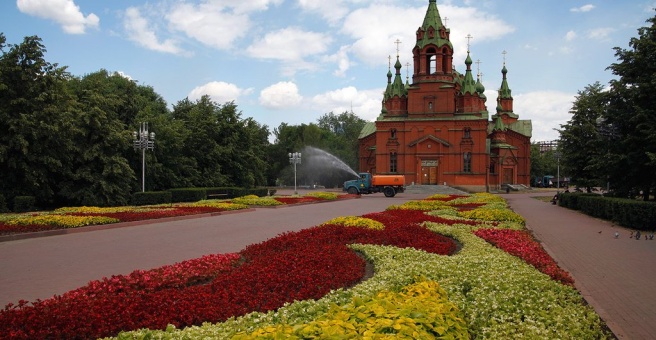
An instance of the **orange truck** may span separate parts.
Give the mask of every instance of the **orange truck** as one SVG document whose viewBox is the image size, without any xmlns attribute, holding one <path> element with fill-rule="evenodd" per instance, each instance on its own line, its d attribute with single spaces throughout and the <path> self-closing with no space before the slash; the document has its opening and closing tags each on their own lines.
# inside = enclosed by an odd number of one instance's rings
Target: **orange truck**
<svg viewBox="0 0 656 340">
<path fill-rule="evenodd" d="M 342 189 L 350 194 L 368 194 L 372 193 L 383 192 L 386 197 L 394 197 L 396 194 L 405 190 L 405 177 L 402 175 L 374 175 L 364 172 L 366 173 L 359 173 L 359 179 L 350 180 L 345 182 Z"/>
</svg>

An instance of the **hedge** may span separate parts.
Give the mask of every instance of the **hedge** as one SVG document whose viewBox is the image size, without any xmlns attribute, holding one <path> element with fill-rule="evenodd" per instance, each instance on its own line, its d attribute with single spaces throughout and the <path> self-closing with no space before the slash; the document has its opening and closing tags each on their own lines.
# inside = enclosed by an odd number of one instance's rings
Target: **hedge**
<svg viewBox="0 0 656 340">
<path fill-rule="evenodd" d="M 131 200 L 131 204 L 137 206 L 144 205 L 167 204 L 172 203 L 172 193 L 169 191 L 158 191 L 156 192 L 138 192 L 133 194 Z"/>
<path fill-rule="evenodd" d="M 172 195 L 171 202 L 195 202 L 206 199 L 207 193 L 205 188 L 178 188 L 176 189 L 170 189 L 169 191 Z"/>
<path fill-rule="evenodd" d="M 0 194 L 0 213 L 5 213 L 9 211 L 7 205 L 6 199 L 5 199 L 4 195 Z"/>
<path fill-rule="evenodd" d="M 17 213 L 24 212 L 35 211 L 36 209 L 35 205 L 36 201 L 36 197 L 34 196 L 17 196 L 14 198 L 13 211 L 15 212 L 19 212 Z"/>
<path fill-rule="evenodd" d="M 646 231 L 652 231 L 656 230 L 656 203 L 629 199 L 604 197 L 596 194 L 562 193 L 560 197 L 560 205 L 572 209 L 579 210 L 588 215 L 602 219 L 608 220 L 628 228 Z"/>
</svg>

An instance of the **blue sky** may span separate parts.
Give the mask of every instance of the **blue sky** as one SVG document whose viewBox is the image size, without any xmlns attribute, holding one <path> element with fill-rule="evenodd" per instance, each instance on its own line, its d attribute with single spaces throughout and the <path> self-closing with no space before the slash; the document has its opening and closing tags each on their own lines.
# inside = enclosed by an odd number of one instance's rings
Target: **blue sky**
<svg viewBox="0 0 656 340">
<path fill-rule="evenodd" d="M 429 0 L 170 0 L 158 1 L 130 0 L 18 0 L 0 2 L 0 28 L 10 44 L 19 44 L 25 36 L 39 35 L 47 49 L 47 61 L 68 67 L 70 73 L 79 77 L 102 69 L 120 73 L 144 85 L 152 86 L 171 106 L 184 98 L 196 99 L 206 93 L 219 103 L 235 100 L 244 117 L 251 117 L 271 130 L 283 122 L 293 125 L 316 122 L 324 113 L 352 111 L 365 120 L 374 120 L 380 113 L 382 94 L 387 82 L 388 56 L 396 57 L 395 40 L 400 39 L 399 54 L 402 64 L 410 63 L 415 31 L 422 23 Z M 453 1 L 437 0 L 440 15 L 451 30 L 451 40 L 455 49 L 454 66 L 464 73 L 468 33 L 472 36 L 470 50 L 475 73 L 480 71 L 486 91 L 488 111 L 494 113 L 504 59 L 508 70 L 508 80 L 514 99 L 514 113 L 533 122 L 533 141 L 558 139 L 557 129 L 570 118 L 569 111 L 577 92 L 597 81 L 606 84 L 614 76 L 605 68 L 617 61 L 613 47 L 629 48 L 628 42 L 654 13 L 655 0 L 596 1 L 544 0 L 476 0 Z"/>
</svg>

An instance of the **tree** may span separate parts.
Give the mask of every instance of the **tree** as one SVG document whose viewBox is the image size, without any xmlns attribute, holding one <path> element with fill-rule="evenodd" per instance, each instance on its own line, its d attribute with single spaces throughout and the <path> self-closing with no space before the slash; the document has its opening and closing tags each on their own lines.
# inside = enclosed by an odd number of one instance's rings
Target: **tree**
<svg viewBox="0 0 656 340">
<path fill-rule="evenodd" d="M 58 190 L 57 185 L 71 173 L 70 165 L 76 154 L 72 136 L 77 128 L 75 122 L 77 118 L 75 111 L 76 101 L 65 85 L 70 78 L 66 68 L 47 62 L 44 57 L 46 50 L 40 38 L 33 36 L 24 38 L 23 43 L 16 45 L 9 45 L 9 51 L 4 51 L 5 38 L 2 34 L 0 42 L 3 54 L 0 58 L 0 179 L 0 193 L 10 199 L 18 195 L 34 195 L 42 206 L 53 204 Z"/>
<path fill-rule="evenodd" d="M 613 166 L 609 168 L 609 175 L 612 186 L 622 195 L 633 195 L 639 191 L 643 192 L 643 198 L 647 200 L 656 183 L 656 179 L 653 175 L 656 171 L 655 156 L 656 152 L 656 79 L 656 16 L 646 21 L 651 25 L 637 29 L 639 36 L 631 39 L 629 43 L 630 49 L 614 48 L 618 62 L 608 67 L 618 79 L 611 81 L 611 90 L 609 106 L 607 113 L 603 118 L 608 127 L 612 127 L 613 136 L 618 140 L 612 144 Z"/>
<path fill-rule="evenodd" d="M 597 82 L 586 87 L 583 91 L 579 91 L 570 113 L 573 117 L 565 124 L 561 125 L 559 147 L 562 163 L 566 164 L 568 172 L 572 178 L 572 183 L 586 188 L 589 193 L 592 187 L 600 185 L 605 177 L 608 144 L 606 144 L 598 128 L 598 121 L 607 110 L 608 102 L 608 95 L 601 83 Z"/>
</svg>

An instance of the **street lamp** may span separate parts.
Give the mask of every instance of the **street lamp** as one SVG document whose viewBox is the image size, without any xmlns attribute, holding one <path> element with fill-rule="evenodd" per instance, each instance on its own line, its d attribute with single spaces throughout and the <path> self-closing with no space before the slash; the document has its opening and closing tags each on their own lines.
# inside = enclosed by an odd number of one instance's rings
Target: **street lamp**
<svg viewBox="0 0 656 340">
<path fill-rule="evenodd" d="M 142 150 L 142 192 L 145 192 L 145 150 L 154 150 L 154 146 L 155 132 L 148 132 L 148 123 L 142 121 L 139 131 L 133 131 L 133 145 L 135 150 L 139 149 Z"/>
<path fill-rule="evenodd" d="M 297 168 L 297 164 L 301 164 L 301 153 L 299 152 L 293 152 L 295 153 L 290 153 L 288 154 L 290 163 L 294 165 L 294 193 L 297 194 L 297 184 L 296 180 Z"/>
<path fill-rule="evenodd" d="M 559 151 L 556 151 L 554 154 L 557 160 L 557 192 L 559 192 L 560 184 L 560 177 L 559 172 L 560 174 L 559 167 L 560 169 L 559 164 L 560 157 L 561 155 Z"/>
</svg>

